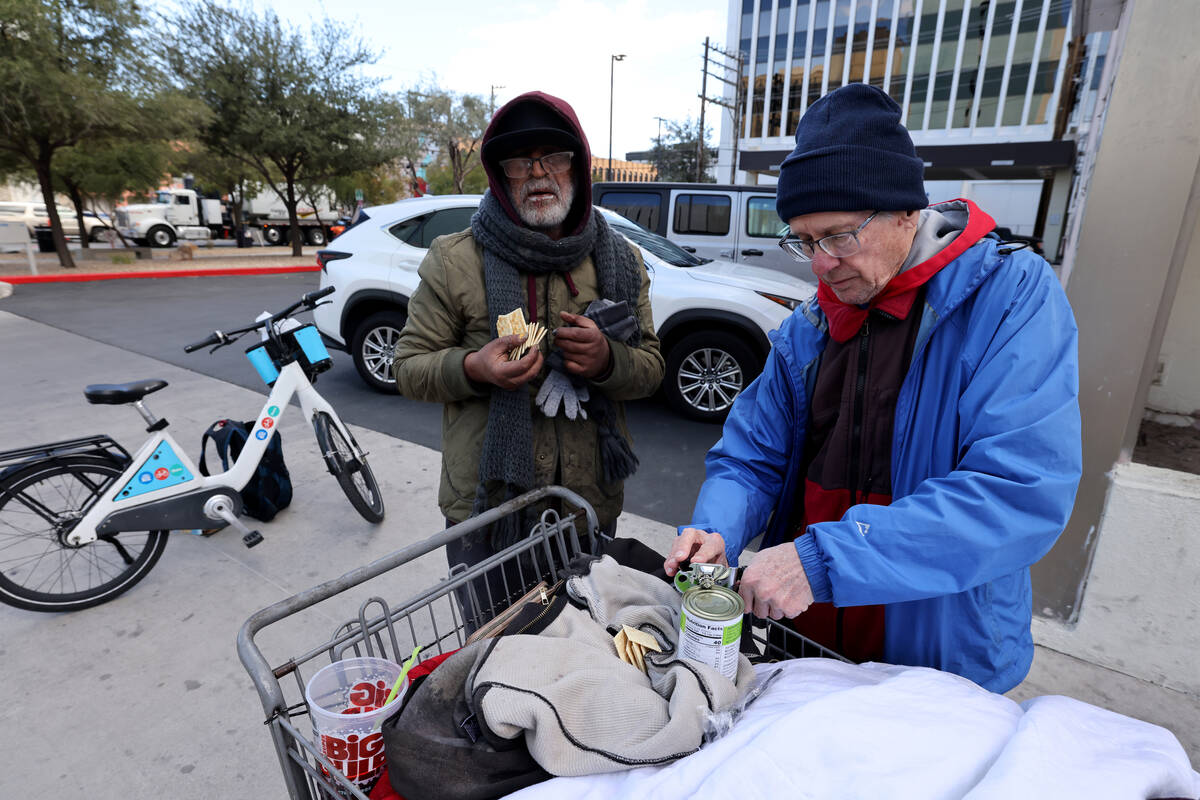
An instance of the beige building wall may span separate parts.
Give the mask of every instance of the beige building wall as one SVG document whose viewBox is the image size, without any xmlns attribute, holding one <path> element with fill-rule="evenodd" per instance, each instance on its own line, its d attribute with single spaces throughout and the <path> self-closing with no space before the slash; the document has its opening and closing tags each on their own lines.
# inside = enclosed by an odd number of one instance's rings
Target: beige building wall
<svg viewBox="0 0 1200 800">
<path fill-rule="evenodd" d="M 652 164 L 615 159 L 611 160 L 612 176 L 608 177 L 609 158 L 592 156 L 592 182 L 608 181 L 657 181 L 657 168 Z"/>
<path fill-rule="evenodd" d="M 1156 376 L 1149 390 L 1147 408 L 1150 417 L 1166 423 L 1200 425 L 1200 220 L 1193 231 L 1189 249 L 1172 303 L 1172 309 L 1160 352 Z"/>
<path fill-rule="evenodd" d="M 9 181 L 0 185 L 0 201 L 11 202 L 42 202 L 41 190 L 38 184 L 34 183 L 15 181 Z"/>
</svg>

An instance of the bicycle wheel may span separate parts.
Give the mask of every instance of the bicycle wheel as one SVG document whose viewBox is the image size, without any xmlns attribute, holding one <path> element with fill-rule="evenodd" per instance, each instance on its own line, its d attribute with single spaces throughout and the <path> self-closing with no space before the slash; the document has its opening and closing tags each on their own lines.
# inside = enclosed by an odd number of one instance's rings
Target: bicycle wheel
<svg viewBox="0 0 1200 800">
<path fill-rule="evenodd" d="M 123 472 L 122 466 L 104 457 L 80 454 L 19 468 L 0 480 L 0 601 L 27 610 L 50 612 L 80 610 L 109 601 L 138 583 L 155 565 L 167 544 L 166 530 L 108 534 L 87 545 L 76 547 L 65 544 L 67 535 L 100 493 Z"/>
<path fill-rule="evenodd" d="M 372 523 L 379 523 L 384 517 L 384 504 L 372 471 L 364 458 L 360 459 L 355 456 L 357 446 L 352 437 L 349 443 L 326 412 L 318 412 L 314 419 L 316 437 L 329 471 L 334 475 L 350 502 L 363 518 Z"/>
</svg>

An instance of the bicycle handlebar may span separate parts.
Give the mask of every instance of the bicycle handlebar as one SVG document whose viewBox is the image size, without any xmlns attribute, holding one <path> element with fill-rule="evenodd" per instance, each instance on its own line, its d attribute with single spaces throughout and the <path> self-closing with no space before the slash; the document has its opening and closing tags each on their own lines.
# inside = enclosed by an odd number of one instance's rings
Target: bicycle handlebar
<svg viewBox="0 0 1200 800">
<path fill-rule="evenodd" d="M 270 321 L 275 321 L 283 319 L 291 315 L 292 312 L 301 307 L 314 308 L 318 300 L 334 292 L 336 287 L 329 286 L 322 289 L 303 295 L 301 299 L 281 311 L 276 313 L 271 316 Z M 264 320 L 255 327 L 261 327 L 266 321 Z"/>
<path fill-rule="evenodd" d="M 314 308 L 319 300 L 336 291 L 334 285 L 304 294 L 300 300 L 292 304 L 283 310 L 274 314 L 270 317 L 243 328 L 227 332 L 215 331 L 203 340 L 189 344 L 184 347 L 185 352 L 190 353 L 203 348 L 214 345 L 221 346 L 231 343 L 231 337 L 255 330 L 285 318 L 300 307 Z M 268 331 L 275 332 L 272 327 Z"/>
<path fill-rule="evenodd" d="M 216 331 L 205 339 L 191 344 L 185 345 L 184 350 L 188 353 L 216 344 L 222 343 L 224 336 L 218 331 Z"/>
<path fill-rule="evenodd" d="M 304 295 L 304 301 L 308 304 L 313 304 L 318 300 L 327 296 L 335 291 L 335 287 L 331 285 L 313 292 Z"/>
</svg>

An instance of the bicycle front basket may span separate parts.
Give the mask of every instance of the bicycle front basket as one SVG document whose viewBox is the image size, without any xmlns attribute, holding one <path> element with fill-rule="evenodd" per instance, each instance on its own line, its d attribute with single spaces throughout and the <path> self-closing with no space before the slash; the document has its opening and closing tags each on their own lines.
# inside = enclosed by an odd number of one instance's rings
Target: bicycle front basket
<svg viewBox="0 0 1200 800">
<path fill-rule="evenodd" d="M 318 331 L 314 325 L 307 324 L 283 333 L 283 339 L 287 344 L 296 346 L 298 359 L 306 373 L 311 375 L 325 371 L 332 367 L 332 361 Z"/>
<path fill-rule="evenodd" d="M 273 357 L 271 343 L 267 341 L 262 341 L 249 348 L 245 351 L 247 357 L 257 372 L 268 386 L 272 386 L 279 377 L 279 370 L 277 360 Z"/>
</svg>

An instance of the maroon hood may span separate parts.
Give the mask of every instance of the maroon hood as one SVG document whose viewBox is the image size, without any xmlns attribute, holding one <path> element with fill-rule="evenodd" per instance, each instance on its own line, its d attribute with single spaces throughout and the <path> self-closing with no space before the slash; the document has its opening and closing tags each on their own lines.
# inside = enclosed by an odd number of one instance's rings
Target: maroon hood
<svg viewBox="0 0 1200 800">
<path fill-rule="evenodd" d="M 481 151 L 481 161 L 487 175 L 489 188 L 509 218 L 518 225 L 523 225 L 512 203 L 508 191 L 506 178 L 497 163 L 508 154 L 489 147 L 499 135 L 512 134 L 511 124 L 506 124 L 506 119 L 516 110 L 527 110 L 528 105 L 534 104 L 550 110 L 561 122 L 561 127 L 575 137 L 581 145 L 572 161 L 572 170 L 575 181 L 575 199 L 562 228 L 567 235 L 577 235 L 589 221 L 592 207 L 591 166 L 590 147 L 573 109 L 566 101 L 542 92 L 528 92 L 515 98 L 496 111 L 483 136 Z"/>
</svg>

